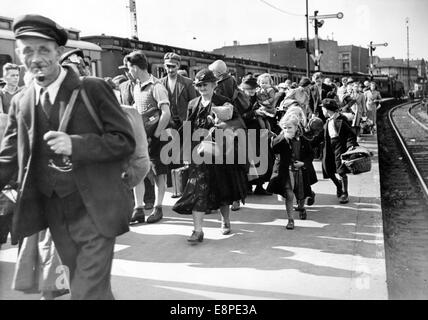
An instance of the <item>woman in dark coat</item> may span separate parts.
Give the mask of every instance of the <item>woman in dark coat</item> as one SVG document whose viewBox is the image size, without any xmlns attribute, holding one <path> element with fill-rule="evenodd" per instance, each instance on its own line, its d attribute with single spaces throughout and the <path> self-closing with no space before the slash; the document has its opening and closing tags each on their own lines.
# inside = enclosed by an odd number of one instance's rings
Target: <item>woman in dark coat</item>
<svg viewBox="0 0 428 320">
<path fill-rule="evenodd" d="M 222 234 L 229 234 L 231 230 L 229 215 L 229 207 L 235 201 L 245 201 L 247 180 L 245 164 L 220 164 L 208 163 L 196 164 L 192 158 L 192 163 L 190 164 L 188 181 L 182 196 L 173 207 L 174 211 L 180 214 L 188 215 L 192 214 L 194 223 L 194 230 L 188 241 L 192 243 L 202 242 L 204 235 L 202 231 L 204 214 L 212 210 L 220 209 L 222 217 Z M 201 96 L 189 102 L 189 111 L 187 121 L 190 121 L 192 128 L 192 134 L 198 129 L 205 129 L 209 130 L 215 126 L 214 115 L 211 109 L 214 106 L 221 106 L 230 101 L 226 98 L 215 94 L 214 91 L 217 80 L 212 72 L 207 69 L 203 69 L 195 76 L 195 85 Z M 231 120 L 218 124 L 218 128 L 238 128 L 243 120 L 239 120 L 239 115 L 235 109 Z M 192 142 L 192 150 L 196 149 L 199 142 Z"/>
<path fill-rule="evenodd" d="M 256 90 L 258 86 L 257 79 L 251 75 L 249 75 L 244 77 L 240 86 L 249 99 L 250 106 L 242 115 L 242 117 L 248 130 L 254 129 L 257 130 L 255 151 L 258 156 L 262 156 L 260 153 L 260 148 L 259 144 L 262 139 L 268 139 L 269 137 L 267 133 L 262 136 L 261 133 L 261 128 L 257 119 L 261 114 L 258 113 L 259 106 L 257 100 Z M 260 175 L 258 179 L 249 182 L 248 189 L 248 194 L 252 194 L 252 185 L 257 184 L 254 193 L 256 195 L 269 195 L 273 194 L 263 189 L 263 184 L 269 181 L 272 173 L 274 157 L 270 144 L 268 148 L 267 161 L 268 163 L 266 172 Z"/>
</svg>

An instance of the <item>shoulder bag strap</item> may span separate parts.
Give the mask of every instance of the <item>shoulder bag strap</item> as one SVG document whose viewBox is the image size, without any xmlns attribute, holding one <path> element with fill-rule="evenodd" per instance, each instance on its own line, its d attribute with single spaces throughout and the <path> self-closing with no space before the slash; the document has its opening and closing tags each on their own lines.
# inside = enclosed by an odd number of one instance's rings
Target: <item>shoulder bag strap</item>
<svg viewBox="0 0 428 320">
<path fill-rule="evenodd" d="M 63 132 L 65 132 L 67 128 L 68 124 L 70 120 L 71 114 L 74 108 L 75 104 L 79 91 L 79 89 L 75 89 L 72 93 L 69 103 L 65 109 L 64 114 L 59 118 L 61 119 L 58 131 Z"/>
<path fill-rule="evenodd" d="M 84 88 L 82 87 L 80 91 L 82 97 L 85 105 L 92 118 L 96 124 L 99 130 L 102 132 L 104 131 L 102 123 L 95 110 L 89 99 L 87 94 Z"/>
</svg>

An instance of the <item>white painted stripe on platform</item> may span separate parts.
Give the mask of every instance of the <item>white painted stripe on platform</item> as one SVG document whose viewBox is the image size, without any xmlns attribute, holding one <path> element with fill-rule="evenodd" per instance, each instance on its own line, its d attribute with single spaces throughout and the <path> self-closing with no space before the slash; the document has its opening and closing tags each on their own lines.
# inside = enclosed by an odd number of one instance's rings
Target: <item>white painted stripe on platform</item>
<svg viewBox="0 0 428 320">
<path fill-rule="evenodd" d="M 196 295 L 200 297 L 204 297 L 211 300 L 238 300 L 242 301 L 243 300 L 278 300 L 274 299 L 265 297 L 246 295 L 236 294 L 232 294 L 214 291 L 200 290 L 190 289 L 177 287 L 165 286 L 155 286 L 157 287 L 175 291 Z M 214 310 L 211 311 L 214 312 Z"/>
<path fill-rule="evenodd" d="M 18 254 L 18 248 L 9 248 L 11 249 L 1 250 L 0 251 L 0 262 L 15 263 L 16 263 Z M 124 245 L 116 244 L 114 248 L 114 252 L 118 252 L 126 249 L 130 247 L 129 245 Z"/>
<path fill-rule="evenodd" d="M 384 299 L 385 297 L 377 292 L 368 290 L 358 291 L 351 296 L 352 278 L 352 271 L 344 270 L 349 272 L 349 277 L 319 275 L 318 266 L 312 259 L 312 266 L 306 273 L 292 268 L 287 268 L 287 262 L 283 263 L 285 269 L 277 270 L 262 270 L 247 268 L 204 268 L 192 263 L 158 263 L 140 262 L 116 259 L 113 263 L 112 275 L 157 281 L 163 281 L 191 284 L 202 286 L 215 286 L 217 293 L 219 288 L 224 287 L 226 292 L 232 289 L 243 291 L 248 290 L 264 292 L 268 295 L 289 295 L 301 297 L 305 299 Z M 292 258 L 285 258 L 289 260 L 295 260 Z"/>
</svg>

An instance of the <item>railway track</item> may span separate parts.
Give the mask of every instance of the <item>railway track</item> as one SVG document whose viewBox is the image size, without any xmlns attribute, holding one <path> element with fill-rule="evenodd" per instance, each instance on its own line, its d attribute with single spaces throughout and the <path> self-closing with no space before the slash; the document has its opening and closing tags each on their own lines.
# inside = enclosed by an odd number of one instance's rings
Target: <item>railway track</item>
<svg viewBox="0 0 428 320">
<path fill-rule="evenodd" d="M 390 109 L 386 108 L 379 110 L 378 131 L 379 159 L 385 241 L 386 266 L 389 297 L 393 299 L 428 299 L 428 211 L 427 200 L 428 194 L 426 185 L 428 180 L 428 131 L 412 116 L 410 111 L 418 103 L 405 103 Z"/>
</svg>

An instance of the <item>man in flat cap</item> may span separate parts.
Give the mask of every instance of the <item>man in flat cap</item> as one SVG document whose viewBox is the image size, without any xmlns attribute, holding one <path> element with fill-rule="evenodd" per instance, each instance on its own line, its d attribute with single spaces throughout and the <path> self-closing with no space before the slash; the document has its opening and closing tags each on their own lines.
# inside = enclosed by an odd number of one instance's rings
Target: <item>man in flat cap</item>
<svg viewBox="0 0 428 320">
<path fill-rule="evenodd" d="M 176 129 L 180 128 L 187 115 L 188 102 L 192 100 L 198 95 L 194 87 L 191 79 L 182 76 L 178 74 L 181 62 L 181 58 L 178 54 L 171 52 L 165 54 L 164 59 L 164 67 L 168 75 L 161 79 L 162 84 L 166 87 L 169 96 L 171 115 L 171 126 Z"/>
<path fill-rule="evenodd" d="M 181 62 L 181 57 L 177 54 L 173 52 L 169 52 L 164 55 L 164 67 L 168 75 L 160 80 L 167 90 L 170 103 L 170 108 L 171 116 L 169 128 L 179 130 L 182 126 L 187 117 L 188 103 L 198 95 L 194 87 L 191 79 L 182 76 L 178 74 Z M 171 170 L 181 166 L 172 164 L 169 166 L 167 184 L 170 188 L 172 184 Z M 180 139 L 181 146 L 184 139 L 181 134 Z M 179 197 L 181 194 L 175 193 L 172 197 Z M 182 133 L 181 129 L 179 133 Z"/>
<path fill-rule="evenodd" d="M 130 192 L 121 179 L 123 161 L 135 150 L 135 140 L 127 119 L 109 86 L 102 79 L 87 78 L 82 82 L 76 73 L 67 67 L 61 67 L 60 59 L 67 41 L 67 32 L 47 17 L 35 15 L 25 15 L 15 19 L 13 26 L 17 47 L 16 52 L 29 73 L 34 77 L 33 83 L 13 98 L 8 123 L 0 152 L 0 190 L 5 186 L 14 173 L 18 173 L 18 194 L 17 209 L 13 218 L 13 228 L 19 237 L 26 237 L 49 227 L 56 247 L 63 263 L 69 269 L 71 299 L 113 299 L 110 278 L 115 238 L 129 230 L 128 223 L 132 210 L 132 199 Z M 100 132 L 82 98 L 83 87 L 102 123 L 105 132 Z"/>
</svg>

